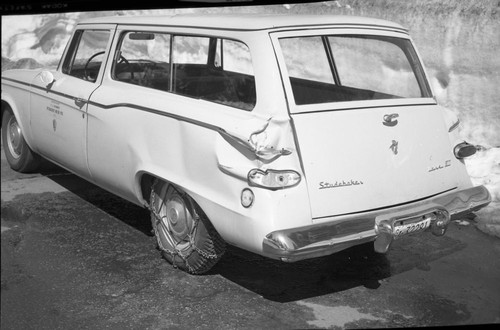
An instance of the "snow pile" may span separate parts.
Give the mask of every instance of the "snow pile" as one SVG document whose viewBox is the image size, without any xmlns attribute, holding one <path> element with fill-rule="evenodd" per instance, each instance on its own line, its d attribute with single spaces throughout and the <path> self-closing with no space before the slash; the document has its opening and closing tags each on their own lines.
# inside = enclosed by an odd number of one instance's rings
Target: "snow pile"
<svg viewBox="0 0 500 330">
<path fill-rule="evenodd" d="M 477 227 L 482 231 L 500 238 L 500 147 L 495 148 L 481 149 L 473 156 L 466 159 L 466 164 L 469 174 L 474 185 L 484 185 L 490 192 L 492 199 L 491 205 L 477 212 L 476 215 Z"/>
</svg>

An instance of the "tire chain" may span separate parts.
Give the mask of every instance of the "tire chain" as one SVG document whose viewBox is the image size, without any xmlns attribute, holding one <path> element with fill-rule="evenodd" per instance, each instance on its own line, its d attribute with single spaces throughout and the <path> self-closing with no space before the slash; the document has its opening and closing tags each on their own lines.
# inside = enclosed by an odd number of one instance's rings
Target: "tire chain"
<svg viewBox="0 0 500 330">
<path fill-rule="evenodd" d="M 195 251 L 200 255 L 206 259 L 216 259 L 221 256 L 216 253 L 212 254 L 202 250 L 194 243 L 194 238 L 191 234 L 187 234 L 190 244 L 193 248 L 189 254 L 185 256 L 180 253 L 180 250 L 175 247 L 171 250 L 164 247 L 161 242 L 158 238 L 159 236 L 157 232 L 156 225 L 153 229 L 155 234 L 159 249 L 163 252 L 171 256 L 173 268 L 177 269 L 180 266 L 176 264 L 176 256 L 178 256 L 184 263 L 189 272 L 195 274 L 196 270 L 192 268 L 187 259 L 191 256 L 191 254 Z M 163 220 L 156 209 L 152 206 L 155 194 L 154 189 L 159 180 L 155 180 L 152 187 L 150 195 L 150 202 L 145 206 L 151 213 L 154 217 L 156 222 L 159 222 Z M 193 232 L 197 227 L 199 220 L 200 222 L 200 217 L 195 209 L 194 215 L 194 219 Z M 184 198 L 185 194 L 179 194 Z"/>
</svg>

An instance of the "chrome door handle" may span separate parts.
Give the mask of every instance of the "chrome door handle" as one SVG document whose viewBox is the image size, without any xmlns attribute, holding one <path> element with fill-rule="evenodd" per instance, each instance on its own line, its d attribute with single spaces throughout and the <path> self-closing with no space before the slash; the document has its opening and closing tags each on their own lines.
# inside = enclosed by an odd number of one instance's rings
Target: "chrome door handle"
<svg viewBox="0 0 500 330">
<path fill-rule="evenodd" d="M 81 109 L 86 103 L 86 101 L 84 99 L 80 98 L 75 98 L 74 101 L 76 106 L 77 106 Z"/>
</svg>

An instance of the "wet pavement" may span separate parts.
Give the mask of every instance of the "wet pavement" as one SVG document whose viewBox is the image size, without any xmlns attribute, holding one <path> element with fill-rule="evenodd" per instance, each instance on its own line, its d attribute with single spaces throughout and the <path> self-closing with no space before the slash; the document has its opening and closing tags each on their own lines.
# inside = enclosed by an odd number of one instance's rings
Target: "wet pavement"
<svg viewBox="0 0 500 330">
<path fill-rule="evenodd" d="M 478 231 L 472 220 L 452 223 L 445 237 L 438 238 L 427 234 L 396 241 L 387 255 L 373 253 L 372 244 L 355 247 L 330 256 L 291 264 L 270 260 L 232 247 L 210 273 L 200 276 L 189 275 L 174 268 L 161 258 L 151 234 L 148 212 L 48 163 L 36 174 L 21 174 L 10 171 L 2 151 L 1 174 L 1 329 L 151 329 L 174 328 L 190 329 L 283 328 L 366 328 L 431 326 L 500 323 L 500 240 Z"/>
</svg>

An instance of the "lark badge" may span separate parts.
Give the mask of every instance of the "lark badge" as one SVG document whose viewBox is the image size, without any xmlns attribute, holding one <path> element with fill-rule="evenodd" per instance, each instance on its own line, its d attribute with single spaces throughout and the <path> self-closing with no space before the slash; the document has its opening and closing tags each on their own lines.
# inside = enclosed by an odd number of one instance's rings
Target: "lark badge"
<svg viewBox="0 0 500 330">
<path fill-rule="evenodd" d="M 432 166 L 428 168 L 428 172 L 432 172 L 444 169 L 444 168 L 452 166 L 451 165 L 451 160 L 446 160 L 443 164 L 439 164 L 434 166 Z"/>
</svg>

